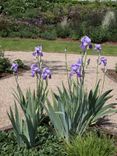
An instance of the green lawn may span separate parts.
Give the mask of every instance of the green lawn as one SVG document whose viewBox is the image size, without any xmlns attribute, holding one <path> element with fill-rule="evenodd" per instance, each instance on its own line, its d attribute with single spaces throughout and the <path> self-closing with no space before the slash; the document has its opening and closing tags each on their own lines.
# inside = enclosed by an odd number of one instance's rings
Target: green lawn
<svg viewBox="0 0 117 156">
<path fill-rule="evenodd" d="M 0 38 L 0 44 L 5 51 L 7 50 L 12 51 L 33 51 L 35 46 L 40 45 L 44 46 L 43 47 L 43 51 L 48 52 L 63 52 L 65 48 L 67 48 L 69 53 L 80 53 L 81 51 L 80 46 L 80 42 L 74 41 L 55 40 L 54 41 L 38 39 L 27 39 L 11 38 Z M 102 46 L 103 50 L 103 54 L 106 55 L 110 55 L 117 56 L 117 44 L 105 43 Z M 91 52 L 88 53 L 92 54 Z"/>
</svg>

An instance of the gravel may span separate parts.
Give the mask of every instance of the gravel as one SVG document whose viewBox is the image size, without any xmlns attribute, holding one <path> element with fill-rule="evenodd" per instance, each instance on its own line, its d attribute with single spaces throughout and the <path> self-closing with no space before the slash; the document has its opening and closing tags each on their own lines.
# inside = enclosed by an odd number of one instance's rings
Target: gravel
<svg viewBox="0 0 117 156">
<path fill-rule="evenodd" d="M 67 83 L 67 75 L 66 75 L 64 54 L 60 53 L 44 53 L 43 61 L 45 66 L 51 67 L 52 71 L 52 79 L 49 80 L 49 89 L 52 90 L 56 91 L 58 85 L 60 87 L 63 81 L 66 85 Z M 10 125 L 10 122 L 8 118 L 7 113 L 9 110 L 9 106 L 14 107 L 14 98 L 12 94 L 14 89 L 16 90 L 16 85 L 15 80 L 13 76 L 12 76 L 8 78 L 4 78 L 0 79 L 0 128 Z M 86 72 L 85 86 L 89 89 L 95 85 L 96 77 L 96 63 L 97 57 L 95 56 L 88 56 L 88 58 L 91 58 L 91 62 L 89 67 Z M 18 58 L 23 60 L 25 64 L 30 65 L 36 61 L 31 52 L 12 52 L 9 51 L 5 52 L 6 57 L 10 58 L 11 61 Z M 35 78 L 31 78 L 31 73 L 30 71 L 26 71 L 26 72 L 19 75 L 19 83 L 22 89 L 25 92 L 27 88 L 35 89 L 36 83 Z M 113 89 L 112 94 L 113 96 L 110 102 L 117 102 L 117 83 L 106 77 L 104 90 Z M 106 57 L 108 59 L 108 63 L 107 68 L 110 69 L 114 69 L 115 65 L 116 62 L 117 64 L 117 57 L 113 57 L 110 56 Z M 80 56 L 75 54 L 69 54 L 68 57 L 68 64 L 69 66 L 77 61 Z M 108 117 L 111 123 L 115 125 L 116 128 L 117 126 L 117 113 L 113 115 Z M 99 73 L 99 79 L 103 80 L 103 72 L 102 70 L 103 66 L 100 66 Z"/>
</svg>

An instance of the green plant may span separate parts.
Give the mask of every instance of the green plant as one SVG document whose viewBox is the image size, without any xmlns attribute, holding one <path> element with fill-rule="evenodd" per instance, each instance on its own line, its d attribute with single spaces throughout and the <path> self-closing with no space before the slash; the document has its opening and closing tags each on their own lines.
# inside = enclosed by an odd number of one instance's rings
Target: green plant
<svg viewBox="0 0 117 156">
<path fill-rule="evenodd" d="M 45 107 L 48 114 L 50 118 L 59 137 L 63 138 L 68 143 L 70 142 L 70 138 L 72 134 L 74 134 L 78 133 L 79 135 L 83 135 L 87 128 L 93 124 L 96 124 L 97 121 L 105 116 L 114 112 L 117 112 L 113 107 L 117 104 L 113 103 L 106 105 L 105 106 L 106 102 L 113 96 L 108 95 L 110 94 L 112 90 L 109 90 L 103 93 L 102 92 L 104 87 L 105 75 L 105 71 L 104 74 L 104 78 L 103 78 L 101 90 L 100 89 L 100 81 L 98 81 L 98 73 L 97 71 L 96 85 L 94 89 L 90 89 L 89 91 L 86 91 L 85 86 L 85 72 L 87 68 L 90 63 L 90 59 L 87 59 L 87 47 L 92 48 L 91 44 L 91 40 L 88 36 L 84 36 L 81 40 L 81 45 L 82 53 L 81 57 L 77 62 L 76 64 L 72 64 L 71 69 L 69 76 L 68 75 L 67 57 L 67 53 L 65 53 L 65 58 L 67 73 L 68 83 L 68 87 L 64 87 L 64 83 L 62 89 L 58 87 L 58 94 L 54 93 L 53 92 L 52 101 L 51 103 L 48 99 L 47 104 Z M 99 66 L 102 63 L 106 72 L 107 59 L 104 57 L 100 57 L 101 47 L 98 43 L 95 47 L 99 54 L 97 64 L 97 70 Z M 73 79 L 71 79 L 73 75 L 76 75 L 76 81 L 73 81 Z"/>
<path fill-rule="evenodd" d="M 21 59 L 17 59 L 12 62 L 19 64 L 18 65 L 18 67 L 23 69 L 25 66 L 22 60 Z"/>
<path fill-rule="evenodd" d="M 68 25 L 63 26 L 59 24 L 58 24 L 56 29 L 57 35 L 57 37 L 64 38 L 71 36 L 70 35 L 70 29 Z"/>
<path fill-rule="evenodd" d="M 4 57 L 0 57 L 0 73 L 11 72 L 10 68 L 11 66 L 10 60 L 9 59 Z"/>
<path fill-rule="evenodd" d="M 69 142 L 70 140 L 71 135 L 74 134 L 79 133 L 77 134 L 82 135 L 90 125 L 94 124 L 101 118 L 110 113 L 114 112 L 113 106 L 116 104 L 111 104 L 105 105 L 106 101 L 112 97 L 108 95 L 111 91 L 112 90 L 107 91 L 101 95 L 97 94 L 99 93 L 99 83 L 94 90 L 90 90 L 89 93 L 83 90 L 83 88 L 79 86 L 80 85 L 74 82 L 71 82 L 70 85 L 71 86 L 69 89 L 67 88 L 63 85 L 63 89 L 59 88 L 58 89 L 58 94 L 53 93 L 52 100 L 53 101 L 52 104 L 49 100 L 47 101 L 46 110 L 49 116 L 59 137 L 63 138 L 67 141 L 65 142 Z"/>
<path fill-rule="evenodd" d="M 46 31 L 41 33 L 41 36 L 43 39 L 54 40 L 57 38 L 57 35 L 55 30 L 51 31 Z"/>
<path fill-rule="evenodd" d="M 116 154 L 116 150 L 113 139 L 111 139 L 105 135 L 101 135 L 100 137 L 95 133 L 89 132 L 91 133 L 88 133 L 82 137 L 80 136 L 75 137 L 71 142 L 71 143 L 66 145 L 66 149 L 67 153 L 68 156 L 115 156 Z"/>
<path fill-rule="evenodd" d="M 30 147 L 35 146 L 35 142 L 37 134 L 37 128 L 41 122 L 41 121 L 43 118 L 43 105 L 41 104 L 44 104 L 46 99 L 47 93 L 47 86 L 44 87 L 44 85 L 42 81 L 39 81 L 38 85 L 37 83 L 37 90 L 32 93 L 31 92 L 30 90 L 27 91 L 25 97 L 22 91 L 19 86 L 20 85 L 17 85 L 17 89 L 18 93 L 16 91 L 14 95 L 14 96 L 16 100 L 15 103 L 15 113 L 13 113 L 13 111 L 11 107 L 10 106 L 10 111 L 8 114 L 10 120 L 13 126 L 16 136 L 18 144 L 20 144 L 21 146 L 22 143 L 27 145 L 27 147 Z M 19 103 L 24 115 L 24 120 L 19 114 L 18 108 L 17 106 L 16 101 Z"/>
<path fill-rule="evenodd" d="M 104 29 L 103 28 L 99 26 L 100 27 L 93 28 L 95 27 L 91 27 L 90 29 L 90 33 L 89 34 L 92 39 L 92 40 L 94 43 L 98 42 L 99 43 L 103 42 L 108 41 L 109 35 L 109 34 L 108 30 Z"/>
<path fill-rule="evenodd" d="M 45 156 L 60 156 L 58 155 L 64 156 L 65 154 L 64 146 L 63 141 L 62 143 L 60 139 L 59 141 L 57 137 L 56 137 L 51 129 L 51 127 L 44 125 L 43 126 L 39 126 L 37 130 L 37 136 L 36 143 L 40 145 L 38 147 L 38 145 L 34 148 L 28 149 L 24 146 L 23 145 L 21 146 L 18 145 L 17 142 L 15 134 L 12 130 L 7 132 L 4 132 L 0 131 L 0 155 L 3 156 L 15 155 L 20 156 L 40 156 L 38 155 Z"/>
<path fill-rule="evenodd" d="M 35 47 L 35 51 L 33 54 L 34 58 L 35 56 L 37 60 L 37 63 L 31 65 L 31 69 L 32 77 L 36 76 L 36 91 L 35 89 L 32 93 L 30 89 L 26 91 L 26 95 L 25 96 L 19 85 L 18 80 L 18 66 L 17 62 L 15 62 L 13 63 L 11 68 L 15 77 L 16 82 L 17 86 L 17 92 L 14 93 L 15 101 L 15 110 L 13 114 L 13 110 L 10 106 L 10 111 L 8 114 L 8 116 L 11 122 L 14 129 L 14 131 L 16 135 L 17 141 L 19 145 L 24 144 L 29 148 L 35 146 L 37 134 L 37 129 L 43 119 L 44 113 L 44 106 L 48 93 L 48 82 L 47 77 L 51 78 L 51 70 L 50 72 L 49 68 L 42 68 L 42 58 L 43 54 L 42 50 L 42 46 L 37 46 L 39 47 Z M 19 111 L 17 105 L 18 102 L 20 106 L 24 116 L 19 115 Z"/>
</svg>

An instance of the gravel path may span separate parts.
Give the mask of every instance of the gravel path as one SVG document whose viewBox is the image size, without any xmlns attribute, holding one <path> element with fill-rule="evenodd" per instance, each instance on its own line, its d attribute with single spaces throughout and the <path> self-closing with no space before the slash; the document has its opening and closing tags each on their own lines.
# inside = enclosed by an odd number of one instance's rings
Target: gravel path
<svg viewBox="0 0 117 156">
<path fill-rule="evenodd" d="M 16 86 L 13 75 L 12 77 L 1 79 L 0 80 L 0 128 L 6 126 L 8 126 L 10 123 L 7 115 L 7 111 L 9 111 L 9 107 L 11 106 L 13 107 L 14 105 L 12 92 L 16 87 Z M 44 53 L 44 58 L 43 56 L 44 62 L 45 64 L 51 68 L 53 72 L 52 79 L 49 80 L 49 88 L 53 90 L 56 90 L 56 86 L 61 86 L 61 82 L 64 81 L 66 84 L 66 76 L 65 67 L 64 54 L 56 53 Z M 89 88 L 95 85 L 96 69 L 96 62 L 95 64 L 97 57 L 95 56 L 89 56 L 91 59 L 91 63 L 86 73 L 86 84 L 87 88 Z M 32 56 L 32 53 L 30 52 L 6 52 L 5 55 L 12 60 L 17 59 L 23 59 L 26 64 L 30 65 L 36 61 Z M 32 89 L 34 89 L 35 85 L 35 78 L 32 78 L 31 75 L 30 71 L 28 71 L 19 76 L 19 82 L 22 89 L 25 90 L 30 87 Z M 106 77 L 105 86 L 105 90 L 109 89 L 113 89 L 112 95 L 113 94 L 114 95 L 112 99 L 110 100 L 113 102 L 117 102 L 117 83 Z M 108 68 L 113 69 L 114 69 L 115 65 L 116 62 L 117 64 L 117 57 L 107 57 L 108 61 Z M 79 56 L 75 54 L 69 54 L 68 57 L 68 64 L 71 65 L 71 64 L 76 62 L 80 56 Z M 109 117 L 110 121 L 113 123 L 112 125 L 117 128 L 117 114 L 112 115 L 114 116 Z M 102 67 L 101 65 L 99 71 L 100 79 L 104 78 L 103 77 L 103 73 L 101 69 Z"/>
</svg>

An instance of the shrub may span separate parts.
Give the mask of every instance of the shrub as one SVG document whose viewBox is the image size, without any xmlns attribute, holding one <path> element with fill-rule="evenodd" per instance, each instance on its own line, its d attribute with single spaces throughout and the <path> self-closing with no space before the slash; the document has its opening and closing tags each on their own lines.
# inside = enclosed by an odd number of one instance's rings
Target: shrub
<svg viewBox="0 0 117 156">
<path fill-rule="evenodd" d="M 41 36 L 43 39 L 54 40 L 57 38 L 57 35 L 55 30 L 51 31 L 46 31 L 41 33 Z"/>
<path fill-rule="evenodd" d="M 71 31 L 70 35 L 70 39 L 71 38 L 74 40 L 79 40 L 80 38 L 79 34 L 77 32 L 73 31 Z"/>
<path fill-rule="evenodd" d="M 11 72 L 10 67 L 11 69 L 11 64 L 9 59 L 4 57 L 0 57 L 0 73 Z"/>
<path fill-rule="evenodd" d="M 116 147 L 115 149 L 114 141 L 105 135 L 100 136 L 100 137 L 96 135 L 98 134 L 92 133 L 87 133 L 86 135 L 82 137 L 80 136 L 75 137 L 71 142 L 70 144 L 66 146 L 67 155 L 70 156 L 115 156 L 116 152 Z"/>
<path fill-rule="evenodd" d="M 117 5 L 113 2 L 108 3 L 104 2 L 91 2 L 87 2 L 65 1 L 52 1 L 44 0 L 44 2 L 38 1 L 36 0 L 32 2 L 30 1 L 26 1 L 26 3 L 12 0 L 9 1 L 7 0 L 2 3 L 1 7 L 2 9 L 2 13 L 0 21 L 0 36 L 5 37 L 15 37 L 36 38 L 41 36 L 39 32 L 43 32 L 43 28 L 45 24 L 49 26 L 52 24 L 55 30 L 57 25 L 57 36 L 65 38 L 65 37 L 69 37 L 69 36 L 76 39 L 86 34 L 92 37 L 92 39 L 96 42 L 101 42 L 108 41 L 112 39 L 112 41 L 116 41 L 117 39 L 116 31 L 117 23 L 117 19 L 116 21 L 117 15 Z M 112 11 L 114 15 L 115 13 L 115 20 L 110 21 L 108 25 L 108 31 L 102 30 L 98 28 L 103 26 L 104 21 L 109 21 L 106 19 L 113 19 L 112 17 L 106 18 L 107 13 Z M 64 18 L 67 18 L 67 22 L 69 23 L 69 27 L 64 28 L 58 25 L 63 21 L 64 21 Z M 21 28 L 23 24 L 23 29 L 19 28 L 19 29 L 15 31 L 14 29 L 15 25 L 17 25 Z M 96 35 L 94 35 L 94 30 L 95 32 L 97 28 L 98 29 Z M 40 27 L 38 32 L 34 31 Z M 44 36 L 49 36 L 47 35 L 41 35 Z M 31 28 L 29 27 L 33 27 L 33 29 Z"/>
<path fill-rule="evenodd" d="M 57 37 L 64 38 L 71 36 L 70 35 L 70 29 L 68 25 L 63 26 L 59 24 L 58 24 L 56 29 L 57 35 Z"/>
<path fill-rule="evenodd" d="M 8 37 L 8 33 L 9 34 L 7 30 L 4 30 L 0 31 L 0 36 L 3 37 Z"/>
<path fill-rule="evenodd" d="M 21 59 L 17 59 L 13 61 L 13 62 L 18 64 L 18 67 L 24 69 L 25 67 L 25 66 L 22 60 Z"/>
<path fill-rule="evenodd" d="M 14 22 L 12 24 L 12 28 L 10 28 L 10 31 L 8 35 L 10 36 L 8 37 L 14 37 L 29 38 L 38 38 L 40 35 L 40 28 L 38 28 L 38 27 L 25 24 L 22 24 L 22 22 L 18 22 L 20 23 L 18 24 Z"/>
<path fill-rule="evenodd" d="M 107 29 L 103 29 L 102 27 L 95 27 L 97 28 L 92 27 L 89 29 L 91 29 L 89 33 L 89 36 L 93 39 L 91 40 L 95 43 L 98 42 L 99 43 L 103 42 L 108 41 L 110 33 L 109 32 Z"/>
</svg>

